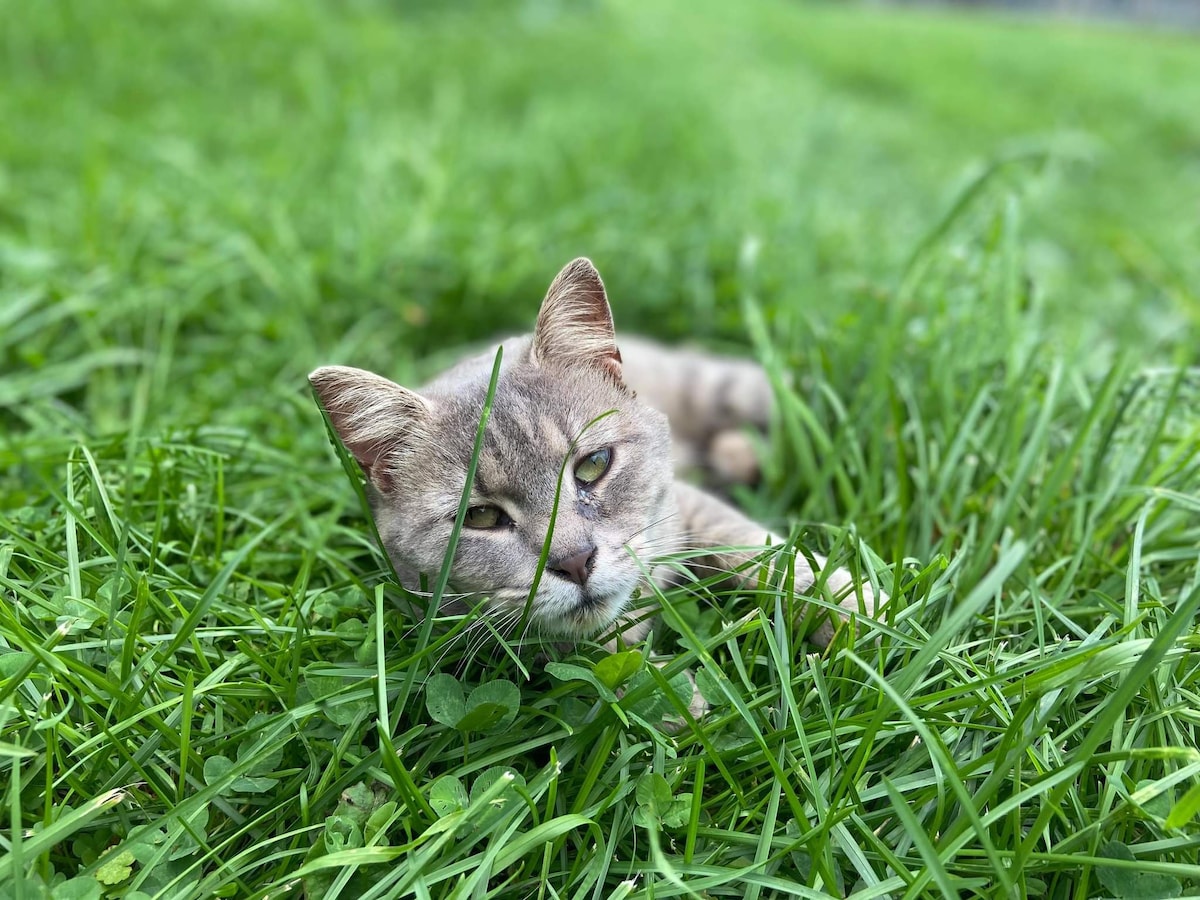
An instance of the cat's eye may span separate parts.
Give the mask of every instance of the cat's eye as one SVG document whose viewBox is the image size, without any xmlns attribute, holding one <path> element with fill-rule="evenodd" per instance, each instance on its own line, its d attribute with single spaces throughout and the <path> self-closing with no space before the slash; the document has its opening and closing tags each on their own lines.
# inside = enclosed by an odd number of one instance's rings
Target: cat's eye
<svg viewBox="0 0 1200 900">
<path fill-rule="evenodd" d="M 591 485 L 598 481 L 605 473 L 611 464 L 612 452 L 608 447 L 594 452 L 583 459 L 575 468 L 575 477 L 582 485 Z"/>
<path fill-rule="evenodd" d="M 467 511 L 464 521 L 466 527 L 477 529 L 489 529 L 502 527 L 513 524 L 511 518 L 498 507 L 491 505 L 470 507 Z"/>
</svg>

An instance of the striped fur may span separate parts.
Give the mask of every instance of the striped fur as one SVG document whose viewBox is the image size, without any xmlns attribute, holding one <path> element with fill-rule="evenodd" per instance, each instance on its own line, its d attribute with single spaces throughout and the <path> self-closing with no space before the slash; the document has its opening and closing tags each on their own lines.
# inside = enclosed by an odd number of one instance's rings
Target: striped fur
<svg viewBox="0 0 1200 900">
<path fill-rule="evenodd" d="M 773 397 L 763 372 L 751 363 L 623 338 L 618 352 L 609 303 L 598 273 L 589 261 L 579 258 L 564 268 L 548 290 L 532 335 L 504 342 L 504 361 L 470 499 L 472 507 L 496 507 L 511 524 L 462 530 L 450 574 L 450 587 L 466 606 L 481 601 L 504 629 L 521 621 L 532 590 L 529 625 L 551 635 L 637 640 L 646 632 L 646 614 L 631 607 L 645 576 L 664 587 L 678 580 L 679 567 L 661 558 L 685 551 L 701 577 L 725 570 L 735 586 L 758 577 L 745 567 L 766 544 L 781 540 L 716 497 L 675 478 L 672 433 L 680 467 L 699 467 L 725 481 L 748 481 L 758 476 L 753 443 L 743 429 L 766 429 Z M 364 469 L 381 538 L 402 582 L 413 589 L 440 569 L 465 479 L 495 355 L 493 351 L 463 361 L 415 393 L 372 373 L 341 367 L 319 368 L 309 377 L 339 436 Z M 830 589 L 843 593 L 842 606 L 874 615 L 876 602 L 868 584 L 859 586 L 840 568 L 825 577 Z M 607 448 L 612 458 L 607 471 L 591 485 L 576 480 L 573 472 L 590 454 Z M 812 586 L 818 574 L 798 555 L 795 586 L 802 591 Z M 551 534 L 548 566 L 533 592 L 538 563 L 548 530 Z M 833 626 L 826 624 L 810 638 L 821 646 L 829 641 Z M 586 569 L 578 563 L 590 551 Z"/>
</svg>

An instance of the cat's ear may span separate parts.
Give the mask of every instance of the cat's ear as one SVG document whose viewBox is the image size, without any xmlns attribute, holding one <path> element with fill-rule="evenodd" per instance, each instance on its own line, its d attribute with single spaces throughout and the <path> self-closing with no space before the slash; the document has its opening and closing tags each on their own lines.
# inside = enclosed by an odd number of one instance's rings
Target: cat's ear
<svg viewBox="0 0 1200 900">
<path fill-rule="evenodd" d="M 531 353 L 534 364 L 592 365 L 621 380 L 621 357 L 616 344 L 612 316 L 604 287 L 598 272 L 589 259 L 579 258 L 565 266 L 553 281 L 541 306 L 534 333 Z"/>
<path fill-rule="evenodd" d="M 419 395 L 373 373 L 349 367 L 331 366 L 317 369 L 309 375 L 309 380 L 339 437 L 370 479 L 384 492 L 390 489 L 393 475 L 392 466 L 397 455 L 426 433 L 431 414 L 428 402 Z"/>
</svg>

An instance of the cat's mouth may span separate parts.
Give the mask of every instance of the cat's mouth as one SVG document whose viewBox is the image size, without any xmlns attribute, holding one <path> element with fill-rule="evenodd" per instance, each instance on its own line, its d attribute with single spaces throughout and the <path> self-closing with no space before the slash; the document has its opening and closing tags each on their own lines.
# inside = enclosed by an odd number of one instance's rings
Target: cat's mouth
<svg viewBox="0 0 1200 900">
<path fill-rule="evenodd" d="M 579 591 L 569 603 L 561 605 L 545 618 L 552 620 L 557 630 L 580 636 L 591 636 L 612 625 L 624 610 L 629 598 L 629 592 L 620 590 L 606 591 L 584 589 Z"/>
<path fill-rule="evenodd" d="M 611 627 L 628 607 L 638 583 L 638 576 L 608 569 L 603 572 L 596 572 L 585 585 L 570 584 L 564 579 L 543 579 L 532 602 L 531 614 L 545 633 L 574 637 L 580 639 L 589 638 Z M 513 590 L 501 600 L 507 608 L 514 609 L 528 603 L 528 589 Z"/>
<path fill-rule="evenodd" d="M 580 598 L 576 608 L 582 616 L 589 616 L 604 608 L 611 597 L 599 594 L 585 589 L 580 592 Z"/>
</svg>

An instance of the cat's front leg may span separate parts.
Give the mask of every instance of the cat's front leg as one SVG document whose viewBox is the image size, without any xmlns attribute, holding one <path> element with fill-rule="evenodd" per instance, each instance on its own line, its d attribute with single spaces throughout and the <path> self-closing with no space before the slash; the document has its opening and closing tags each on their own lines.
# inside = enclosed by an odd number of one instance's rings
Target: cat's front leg
<svg viewBox="0 0 1200 900">
<path fill-rule="evenodd" d="M 778 546 L 784 541 L 721 500 L 685 482 L 676 482 L 676 494 L 680 518 L 688 549 L 706 552 L 688 562 L 703 579 L 721 573 L 727 574 L 724 584 L 733 587 L 755 587 L 759 579 L 759 568 L 748 565 L 768 544 Z M 807 591 L 823 576 L 826 590 L 835 598 L 848 617 L 852 613 L 874 618 L 887 596 L 877 597 L 870 583 L 858 583 L 846 568 L 823 571 L 827 560 L 818 554 L 812 556 L 820 570 L 815 572 L 805 554 L 795 554 L 794 584 L 796 591 Z M 819 648 L 827 647 L 840 623 L 825 617 L 821 624 L 805 638 Z"/>
<path fill-rule="evenodd" d="M 779 546 L 784 541 L 721 500 L 685 482 L 676 482 L 675 491 L 678 508 L 678 523 L 683 536 L 679 549 L 703 553 L 689 556 L 686 562 L 699 578 L 708 579 L 717 574 L 724 574 L 723 587 L 754 589 L 758 585 L 760 570 L 751 564 L 767 545 Z M 822 578 L 825 591 L 834 598 L 846 613 L 874 617 L 887 596 L 878 597 L 869 582 L 858 582 L 846 568 L 825 571 L 826 557 L 814 554 L 810 557 L 819 569 L 814 571 L 808 555 L 796 554 L 794 564 L 794 587 L 799 592 L 807 592 Z M 643 640 L 649 630 L 650 618 L 644 608 L 627 611 L 613 624 L 613 634 L 603 646 L 610 654 Z M 804 637 L 818 649 L 827 647 L 840 624 L 834 616 L 825 615 L 815 629 Z M 689 671 L 693 692 L 688 712 L 694 717 L 702 715 L 708 708 Z M 670 567 L 660 565 L 654 572 L 659 589 L 666 590 L 675 583 Z M 682 727 L 682 720 L 672 719 L 663 723 L 671 731 Z"/>
</svg>

